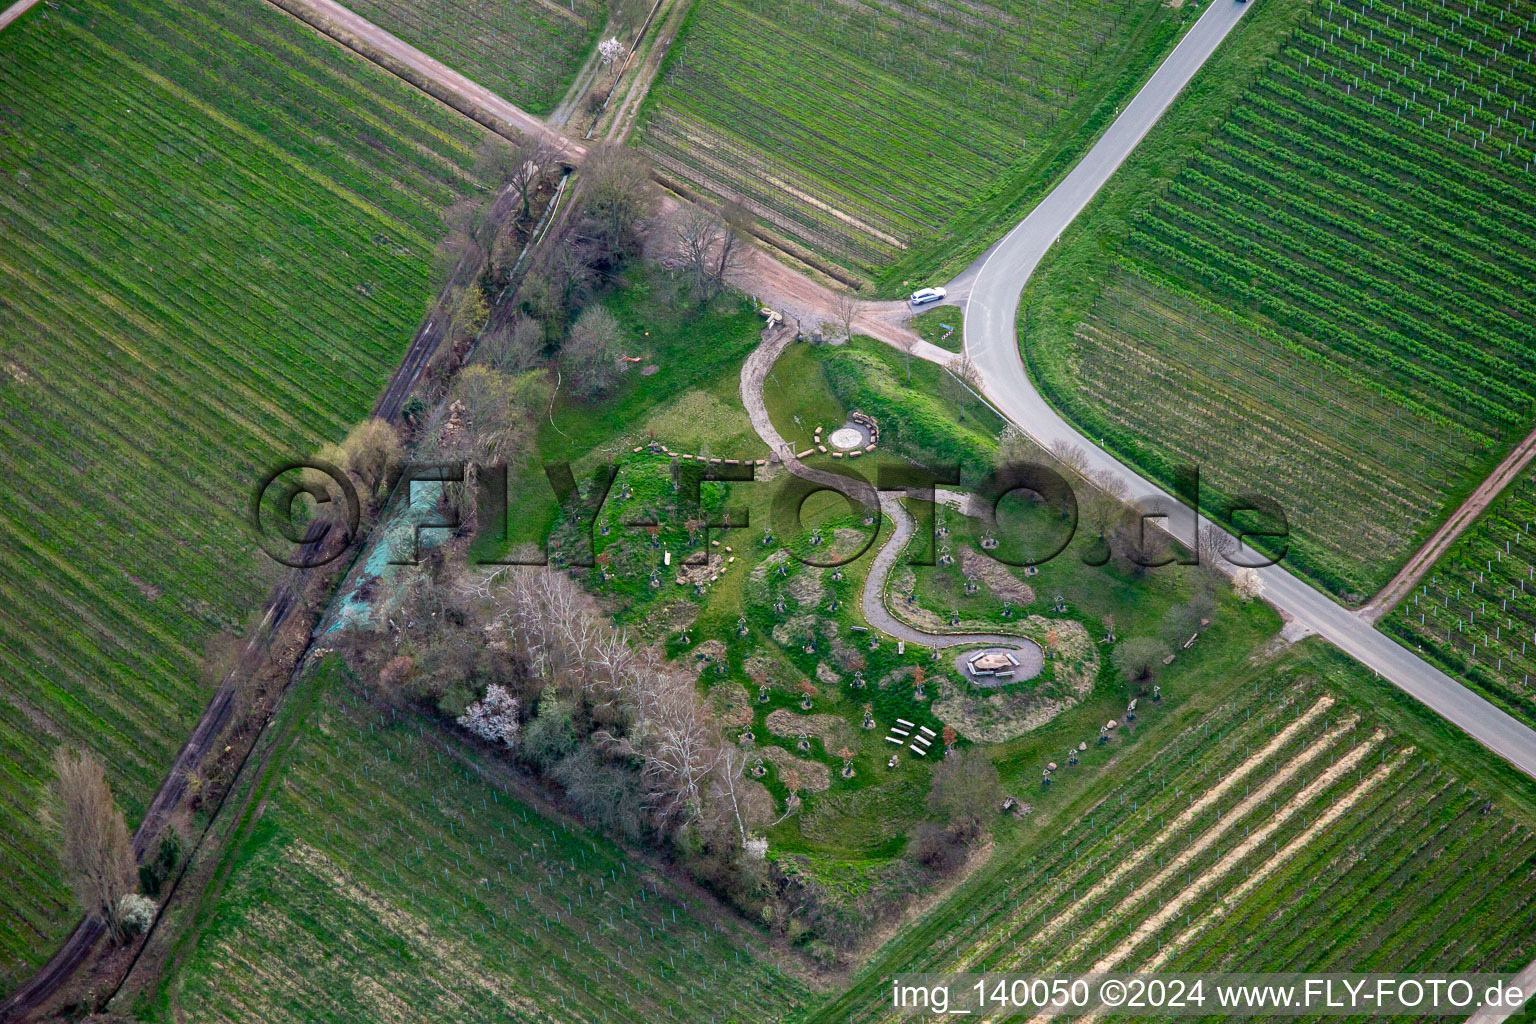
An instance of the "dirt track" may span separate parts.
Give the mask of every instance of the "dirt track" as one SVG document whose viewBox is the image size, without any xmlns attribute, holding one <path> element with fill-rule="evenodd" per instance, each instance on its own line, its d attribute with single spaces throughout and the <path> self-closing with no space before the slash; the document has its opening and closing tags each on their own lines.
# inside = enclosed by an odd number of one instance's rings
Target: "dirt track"
<svg viewBox="0 0 1536 1024">
<path fill-rule="evenodd" d="M 1368 623 L 1375 624 L 1414 588 L 1437 559 L 1480 515 L 1503 490 L 1536 456 L 1536 431 L 1532 431 L 1499 465 L 1410 559 L 1385 587 L 1357 612 Z"/>
<path fill-rule="evenodd" d="M 38 0 L 19 0 L 0 13 L 0 30 L 2 30 L 17 19 L 28 10 L 37 4 Z"/>
<path fill-rule="evenodd" d="M 269 0 L 272 4 L 482 124 L 502 134 L 545 135 L 559 146 L 565 159 L 578 162 L 585 156 L 586 148 L 515 105 L 332 0 Z"/>
</svg>

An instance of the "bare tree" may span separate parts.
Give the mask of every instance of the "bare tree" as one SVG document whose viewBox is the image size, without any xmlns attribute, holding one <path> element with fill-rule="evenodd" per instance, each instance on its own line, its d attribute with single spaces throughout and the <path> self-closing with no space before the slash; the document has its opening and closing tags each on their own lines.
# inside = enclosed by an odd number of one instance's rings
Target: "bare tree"
<svg viewBox="0 0 1536 1024">
<path fill-rule="evenodd" d="M 716 804 L 724 811 L 728 811 L 741 846 L 745 848 L 748 841 L 748 823 L 753 817 L 745 785 L 746 751 L 738 747 L 723 747 L 715 764 L 715 784 Z"/>
<path fill-rule="evenodd" d="M 956 834 L 967 841 L 983 832 L 1001 801 L 999 776 L 995 766 L 981 751 L 973 749 L 946 758 L 933 770 L 928 803 L 929 810 L 945 819 Z M 952 746 L 954 740 L 946 730 L 945 747 Z"/>
<path fill-rule="evenodd" d="M 833 311 L 838 323 L 841 327 L 845 338 L 851 339 L 853 334 L 853 323 L 859 311 L 859 301 L 851 292 L 838 292 L 834 298 Z"/>
<path fill-rule="evenodd" d="M 94 756 L 63 745 L 55 750 L 53 758 L 52 806 L 44 810 L 45 819 L 61 841 L 61 860 L 83 914 L 106 922 L 117 939 L 121 937 L 119 906 L 123 897 L 134 890 L 135 864 L 124 816 L 115 803 L 102 766 Z"/>
<path fill-rule="evenodd" d="M 979 390 L 981 380 L 981 376 L 970 356 L 963 353 L 948 366 L 954 376 L 973 391 Z"/>
<path fill-rule="evenodd" d="M 577 232 L 583 238 L 590 260 L 601 267 L 611 266 L 639 249 L 638 226 L 650 211 L 654 195 L 645 161 L 635 150 L 614 144 L 603 143 L 591 148 L 583 167 L 584 183 Z"/>
<path fill-rule="evenodd" d="M 648 672 L 640 678 L 640 720 L 644 761 L 642 772 L 648 786 L 653 810 L 661 822 L 682 825 L 692 824 L 701 817 L 704 799 L 704 782 L 716 769 L 723 754 L 717 739 L 718 730 L 701 708 L 692 682 L 668 672 Z"/>
<path fill-rule="evenodd" d="M 522 208 L 521 216 L 524 221 L 531 219 L 531 202 L 550 174 L 559 154 L 554 146 L 544 135 L 525 136 L 513 150 L 513 162 L 504 177 L 508 187 L 519 200 Z"/>
<path fill-rule="evenodd" d="M 690 275 L 693 296 L 701 302 L 708 302 L 723 289 L 727 279 L 737 268 L 740 250 L 740 235 L 738 229 L 718 212 L 698 205 L 688 205 L 678 212 L 669 225 L 670 256 Z"/>
<path fill-rule="evenodd" d="M 669 257 L 692 278 L 692 287 L 695 297 L 703 297 L 709 261 L 709 251 L 713 237 L 714 218 L 706 209 L 694 205 L 686 205 L 674 216 L 668 226 Z"/>
<path fill-rule="evenodd" d="M 539 322 L 519 312 L 510 322 L 501 323 L 486 332 L 482 338 L 478 350 L 485 363 L 495 370 L 512 373 L 522 371 L 534 365 L 544 341 L 544 331 Z"/>
<path fill-rule="evenodd" d="M 450 206 L 443 211 L 444 234 L 435 248 L 432 259 L 431 281 L 441 284 L 451 283 L 461 266 L 477 262 L 483 256 L 484 251 L 478 238 L 478 207 L 473 200 L 463 200 Z"/>
</svg>

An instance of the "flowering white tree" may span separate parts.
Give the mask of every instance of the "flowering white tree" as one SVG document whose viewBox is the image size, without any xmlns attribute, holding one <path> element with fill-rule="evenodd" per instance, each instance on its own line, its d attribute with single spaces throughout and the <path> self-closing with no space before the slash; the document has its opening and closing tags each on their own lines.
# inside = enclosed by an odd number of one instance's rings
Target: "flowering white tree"
<svg viewBox="0 0 1536 1024">
<path fill-rule="evenodd" d="M 1264 585 L 1256 569 L 1250 568 L 1243 568 L 1235 572 L 1232 578 L 1234 592 L 1245 601 L 1250 601 L 1260 597 L 1264 590 Z"/>
<path fill-rule="evenodd" d="M 503 687 L 493 683 L 488 686 L 485 696 L 471 704 L 457 720 L 459 725 L 478 737 L 493 742 L 501 742 L 510 747 L 515 745 L 520 733 L 520 723 L 518 717 L 519 701 Z"/>
<path fill-rule="evenodd" d="M 132 935 L 147 931 L 153 922 L 158 908 L 154 900 L 137 893 L 130 893 L 123 896 L 119 902 L 118 913 L 124 933 Z"/>
<path fill-rule="evenodd" d="M 599 43 L 598 50 L 603 67 L 610 67 L 624 59 L 626 51 L 624 44 L 614 36 Z"/>
</svg>

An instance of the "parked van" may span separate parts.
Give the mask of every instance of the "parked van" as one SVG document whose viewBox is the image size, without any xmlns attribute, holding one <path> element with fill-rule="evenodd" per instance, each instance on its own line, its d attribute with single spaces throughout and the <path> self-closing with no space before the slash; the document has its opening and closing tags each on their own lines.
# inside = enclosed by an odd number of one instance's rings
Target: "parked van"
<svg viewBox="0 0 1536 1024">
<path fill-rule="evenodd" d="M 946 295 L 944 288 L 923 288 L 911 294 L 910 301 L 913 306 L 921 306 L 944 299 Z"/>
</svg>

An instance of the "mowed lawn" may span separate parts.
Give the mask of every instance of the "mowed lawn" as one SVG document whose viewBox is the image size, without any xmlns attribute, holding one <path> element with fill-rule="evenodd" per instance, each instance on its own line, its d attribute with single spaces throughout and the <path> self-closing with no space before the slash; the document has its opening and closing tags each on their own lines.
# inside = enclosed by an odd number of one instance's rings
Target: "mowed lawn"
<svg viewBox="0 0 1536 1024">
<path fill-rule="evenodd" d="M 504 762 L 411 715 L 394 715 L 364 701 L 336 660 L 321 664 L 293 697 L 294 738 L 274 760 L 256 821 L 228 853 L 229 881 L 161 993 L 150 997 L 155 1019 L 308 1024 L 383 1020 L 621 1022 L 759 1022 L 778 1019 L 808 1000 L 805 984 L 779 966 L 766 934 L 594 833 L 536 811 L 507 789 Z"/>
<path fill-rule="evenodd" d="M 718 0 L 695 7 L 647 101 L 637 142 L 665 171 L 719 197 L 740 198 L 771 230 L 789 242 L 863 276 L 931 271 L 952 249 L 983 246 L 996 237 L 1023 191 L 1044 185 L 1066 165 L 1049 160 L 1057 148 L 1080 152 L 1083 134 L 1094 132 L 1169 45 L 1188 11 L 1136 0 L 1000 0 L 911 4 L 896 0 L 859 6 L 824 0 Z"/>
<path fill-rule="evenodd" d="M 1127 216 L 1122 240 L 1085 242 L 1064 263 L 1103 249 L 1115 255 L 1079 289 L 1043 280 L 1024 334 L 1027 357 L 1053 398 L 1095 438 L 1166 480 L 1177 462 L 1200 463 L 1211 500 L 1259 491 L 1283 503 L 1291 524 L 1291 563 L 1349 604 L 1379 588 L 1435 526 L 1532 426 L 1536 388 L 1536 140 L 1532 140 L 1536 6 L 1354 0 L 1309 8 L 1280 40 L 1271 62 L 1155 199 Z"/>
<path fill-rule="evenodd" d="M 592 48 L 606 19 L 607 5 L 595 0 L 353 0 L 348 8 L 537 116 L 548 113 L 560 101 Z"/>
<path fill-rule="evenodd" d="M 476 129 L 270 8 L 228 0 L 142 1 L 129 10 L 94 0 L 40 6 L 0 35 L 0 494 L 0 674 L 0 862 L 0 989 L 8 989 L 45 958 L 76 917 L 52 850 L 37 822 L 51 749 L 67 740 L 98 752 L 133 825 L 210 694 L 197 678 L 206 641 L 220 631 L 241 632 L 276 573 L 243 531 L 243 510 L 256 480 L 278 459 L 309 452 L 364 416 L 406 346 L 430 296 L 429 263 L 443 208 L 471 193 Z"/>
</svg>

